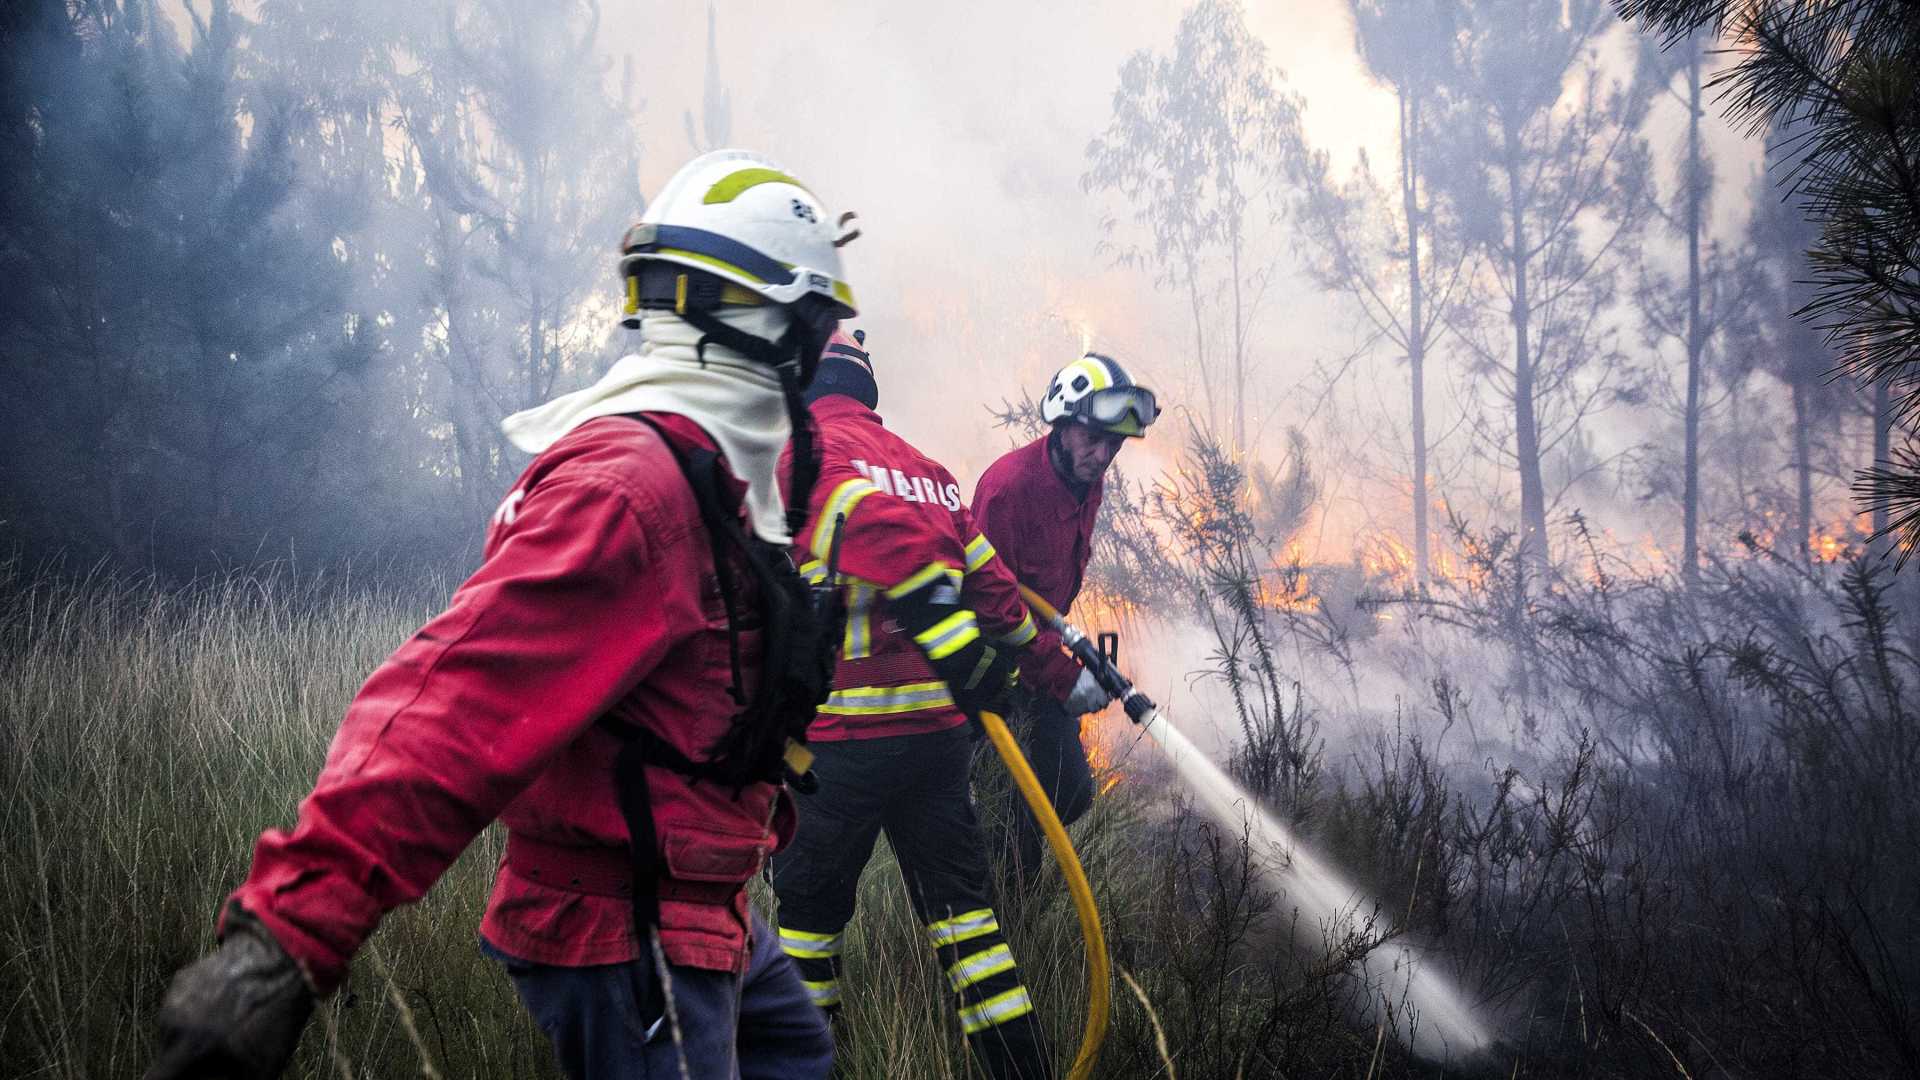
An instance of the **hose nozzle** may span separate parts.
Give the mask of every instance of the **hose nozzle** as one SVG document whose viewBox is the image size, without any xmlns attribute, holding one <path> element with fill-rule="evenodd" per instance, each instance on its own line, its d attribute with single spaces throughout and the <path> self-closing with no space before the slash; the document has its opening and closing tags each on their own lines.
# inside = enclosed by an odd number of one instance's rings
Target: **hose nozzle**
<svg viewBox="0 0 1920 1080">
<path fill-rule="evenodd" d="M 1121 702 L 1131 722 L 1142 725 L 1158 710 L 1157 705 L 1143 693 L 1129 686 L 1127 692 L 1121 695 Z"/>
</svg>

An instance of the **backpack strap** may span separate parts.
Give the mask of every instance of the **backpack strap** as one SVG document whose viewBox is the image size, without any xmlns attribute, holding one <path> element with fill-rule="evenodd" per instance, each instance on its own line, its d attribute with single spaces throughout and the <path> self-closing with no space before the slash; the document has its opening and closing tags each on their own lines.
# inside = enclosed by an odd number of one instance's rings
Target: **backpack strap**
<svg viewBox="0 0 1920 1080">
<path fill-rule="evenodd" d="M 738 520 L 739 504 L 722 486 L 718 472 L 720 456 L 712 450 L 700 448 L 684 451 L 674 443 L 657 423 L 643 414 L 628 414 L 653 430 L 673 456 L 694 497 L 706 534 L 727 621 L 730 670 L 729 694 L 736 705 L 745 705 L 747 701 L 743 686 L 739 628 L 738 589 L 731 561 L 725 556 L 728 545 L 744 551 L 747 540 Z"/>
<path fill-rule="evenodd" d="M 721 481 L 719 454 L 707 449 L 682 450 L 651 417 L 626 414 L 651 428 L 668 448 L 693 494 L 706 533 L 727 620 L 732 681 L 729 692 L 741 711 L 732 718 L 727 733 L 694 759 L 653 731 L 606 713 L 597 723 L 622 741 L 613 772 L 620 807 L 628 829 L 636 933 L 643 936 L 659 923 L 658 844 L 646 772 L 648 766 L 662 767 L 698 782 L 704 778 L 733 785 L 736 795 L 755 780 L 778 779 L 783 759 L 778 751 L 795 737 L 804 740 L 804 727 L 831 681 L 832 653 L 840 638 L 837 627 L 824 631 L 805 587 L 784 550 L 749 536 L 739 521 L 740 503 Z M 755 585 L 763 634 L 763 669 L 752 696 L 744 691 L 739 627 L 744 616 L 736 570 L 730 553 L 738 553 Z M 794 733 L 780 725 L 797 706 L 805 706 Z M 807 676 L 801 691 L 795 691 L 792 668 Z"/>
</svg>

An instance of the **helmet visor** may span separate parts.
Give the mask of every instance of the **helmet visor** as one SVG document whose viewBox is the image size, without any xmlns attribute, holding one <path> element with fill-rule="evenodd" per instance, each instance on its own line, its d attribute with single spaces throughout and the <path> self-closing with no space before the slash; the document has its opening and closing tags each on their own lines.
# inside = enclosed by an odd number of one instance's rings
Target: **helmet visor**
<svg viewBox="0 0 1920 1080">
<path fill-rule="evenodd" d="M 1111 388 L 1095 391 L 1085 399 L 1083 415 L 1095 425 L 1126 435 L 1139 435 L 1157 419 L 1160 411 L 1152 390 L 1137 386 Z"/>
</svg>

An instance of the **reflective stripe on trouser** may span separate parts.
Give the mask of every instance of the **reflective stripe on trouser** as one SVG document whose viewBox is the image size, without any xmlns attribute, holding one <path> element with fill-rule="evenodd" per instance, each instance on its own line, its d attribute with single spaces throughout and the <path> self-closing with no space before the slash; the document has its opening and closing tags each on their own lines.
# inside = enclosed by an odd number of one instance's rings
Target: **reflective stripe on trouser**
<svg viewBox="0 0 1920 1080">
<path fill-rule="evenodd" d="M 857 886 L 881 830 L 886 831 L 916 916 L 929 930 L 945 979 L 973 1054 L 984 1072 L 995 1079 L 1051 1077 L 1051 1055 L 1023 993 L 1007 996 L 1022 985 L 992 906 L 989 863 L 968 787 L 974 743 L 966 727 L 937 732 L 813 743 L 818 791 L 798 795 L 799 823 L 795 839 L 772 860 L 781 927 L 817 936 L 783 936 L 783 946 L 803 952 L 830 952 L 827 946 L 855 916 Z M 804 981 L 836 983 L 831 988 L 850 1001 L 862 994 L 862 985 L 839 983 L 838 958 L 794 956 Z"/>
<path fill-rule="evenodd" d="M 927 924 L 927 933 L 953 993 L 959 1022 L 973 1051 L 990 1076 L 1030 1078 L 1052 1075 L 1039 1044 L 1033 1014 L 1034 1005 L 992 908 L 982 907 L 956 912 Z"/>
<path fill-rule="evenodd" d="M 778 930 L 782 949 L 799 970 L 802 983 L 812 1004 L 831 1013 L 841 1005 L 839 974 L 844 934 L 840 932 L 824 933 L 798 929 L 784 925 Z"/>
</svg>

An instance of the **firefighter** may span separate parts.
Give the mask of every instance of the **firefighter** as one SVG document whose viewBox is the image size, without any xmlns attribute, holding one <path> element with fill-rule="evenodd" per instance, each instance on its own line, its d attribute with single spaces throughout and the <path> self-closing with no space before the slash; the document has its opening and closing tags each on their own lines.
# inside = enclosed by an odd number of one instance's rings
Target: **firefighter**
<svg viewBox="0 0 1920 1080">
<path fill-rule="evenodd" d="M 842 1004 L 841 956 L 846 928 L 855 912 L 858 880 L 881 831 L 889 836 L 913 908 L 948 979 L 968 1046 L 991 1077 L 1049 1077 L 1053 1067 L 1027 992 L 990 900 L 988 857 L 969 792 L 969 768 L 976 742 L 968 717 L 998 707 L 1016 673 L 1016 651 L 1036 639 L 1036 626 L 988 542 L 978 533 L 950 473 L 882 425 L 872 363 L 861 336 L 832 343 L 809 395 L 822 449 L 822 477 L 815 490 L 811 528 L 803 538 L 803 573 L 843 583 L 848 615 L 832 692 L 811 729 L 818 791 L 801 795 L 800 827 L 794 843 L 773 860 L 781 945 L 798 963 L 812 999 L 830 1014 Z"/>
<path fill-rule="evenodd" d="M 1102 498 L 1104 475 L 1127 438 L 1141 438 L 1160 413 L 1153 392 L 1135 383 L 1116 359 L 1090 352 L 1062 368 L 1051 381 L 1040 407 L 1047 434 L 1000 457 L 980 476 L 972 504 L 974 520 L 1014 576 L 1066 614 L 1080 591 Z M 1022 735 L 1025 752 L 1062 823 L 1071 824 L 1090 809 L 1095 791 L 1080 734 L 1080 716 L 1103 708 L 1110 698 L 1089 673 L 1061 648 L 1058 636 L 1048 628 L 1029 651 L 1013 701 L 1015 730 Z M 1036 821 L 1016 790 L 1010 792 L 1006 810 L 1010 824 L 1002 837 L 1016 897 L 1041 863 L 1043 837 Z"/>
<path fill-rule="evenodd" d="M 796 813 L 777 769 L 786 736 L 805 724 L 830 680 L 831 638 L 810 615 L 771 622 L 772 590 L 806 593 L 787 548 L 808 495 L 805 477 L 792 478 L 799 508 L 784 508 L 775 472 L 803 406 L 799 394 L 837 320 L 855 313 L 828 217 L 814 195 L 772 161 L 740 150 L 696 157 L 672 178 L 622 245 L 628 319 L 642 343 L 594 386 L 508 418 L 507 434 L 535 457 L 491 518 L 481 568 L 454 592 L 450 604 L 378 667 L 353 699 L 292 831 L 269 830 L 257 842 L 249 875 L 224 906 L 218 950 L 179 972 L 161 1004 L 161 1054 L 147 1077 L 274 1076 L 285 1066 L 316 999 L 342 984 L 350 958 L 389 910 L 420 898 L 481 829 L 497 818 L 506 825 L 506 849 L 480 929 L 483 951 L 503 964 L 569 1077 L 579 1080 L 740 1076 L 825 1077 L 832 1062 L 832 1037 L 774 936 L 751 912 L 743 886 L 793 831 Z M 779 671 L 762 665 L 777 643 L 815 658 Z"/>
</svg>

